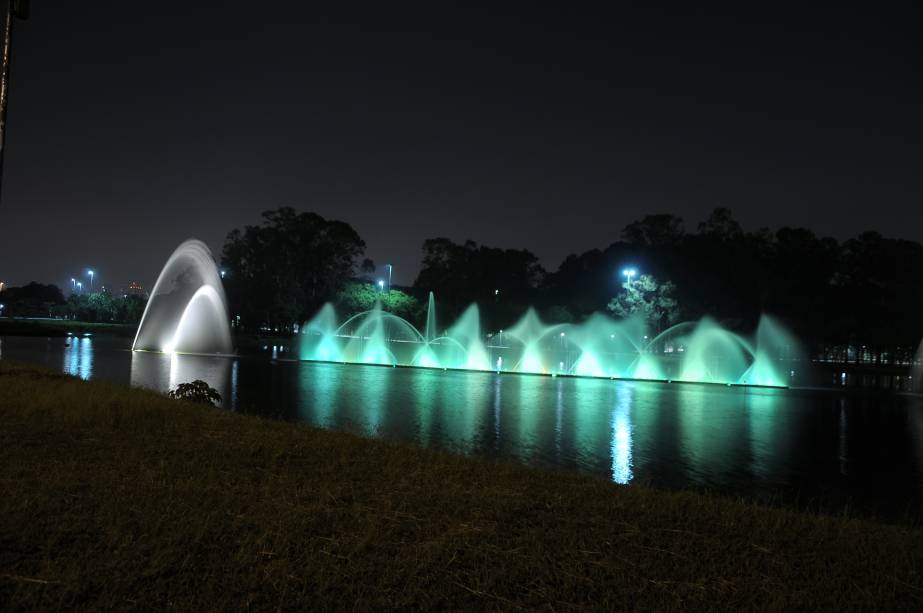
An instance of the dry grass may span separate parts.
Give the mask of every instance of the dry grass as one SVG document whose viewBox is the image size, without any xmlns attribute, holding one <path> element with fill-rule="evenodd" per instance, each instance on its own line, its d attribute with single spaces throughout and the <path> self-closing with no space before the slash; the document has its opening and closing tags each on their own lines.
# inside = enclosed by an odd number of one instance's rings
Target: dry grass
<svg viewBox="0 0 923 613">
<path fill-rule="evenodd" d="M 0 362 L 0 609 L 312 609 L 354 609 L 737 610 L 922 610 L 923 530 L 767 508 L 723 498 L 614 485 L 598 480 L 458 457 L 175 402 L 147 392 L 69 378 L 35 368 Z"/>
</svg>

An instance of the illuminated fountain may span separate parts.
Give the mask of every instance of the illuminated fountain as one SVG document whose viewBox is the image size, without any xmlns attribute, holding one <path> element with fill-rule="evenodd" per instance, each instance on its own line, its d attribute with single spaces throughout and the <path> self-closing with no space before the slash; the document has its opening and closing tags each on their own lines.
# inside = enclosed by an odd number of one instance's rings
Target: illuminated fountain
<svg viewBox="0 0 923 613">
<path fill-rule="evenodd" d="M 137 331 L 132 349 L 173 353 L 231 353 L 233 349 L 224 291 L 212 254 L 206 245 L 198 240 L 190 239 L 181 244 L 168 259 L 152 291 Z"/>
<path fill-rule="evenodd" d="M 435 300 L 430 293 L 423 333 L 404 319 L 382 310 L 379 304 L 338 324 L 334 308 L 329 304 L 302 327 L 297 344 L 298 356 L 303 360 L 552 375 L 773 386 L 788 386 L 794 373 L 793 364 L 801 358 L 797 342 L 778 322 L 764 315 L 752 340 L 727 330 L 710 319 L 679 324 L 650 339 L 642 319 L 634 318 L 618 321 L 599 313 L 578 324 L 545 324 L 532 308 L 511 328 L 487 335 L 482 334 L 477 304 L 469 306 L 454 324 L 441 332 L 437 324 Z"/>
</svg>

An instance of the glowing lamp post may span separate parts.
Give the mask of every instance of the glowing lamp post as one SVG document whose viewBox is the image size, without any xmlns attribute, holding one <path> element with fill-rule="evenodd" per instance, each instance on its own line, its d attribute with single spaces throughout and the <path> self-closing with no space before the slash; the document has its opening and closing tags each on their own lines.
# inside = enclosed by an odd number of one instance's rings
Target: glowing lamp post
<svg viewBox="0 0 923 613">
<path fill-rule="evenodd" d="M 390 292 L 392 285 L 392 279 L 393 267 L 391 264 L 387 264 L 388 270 L 388 291 Z"/>
<path fill-rule="evenodd" d="M 380 291 L 383 291 L 384 289 L 384 280 L 378 280 L 378 284 Z"/>
<path fill-rule="evenodd" d="M 77 281 L 76 285 L 78 292 L 82 294 L 82 286 L 83 288 L 82 282 Z"/>
<path fill-rule="evenodd" d="M 632 268 L 627 268 L 622 271 L 622 275 L 626 277 L 626 284 L 630 285 L 631 280 L 637 273 L 636 269 Z"/>
<path fill-rule="evenodd" d="M 94 287 L 94 280 L 95 272 L 91 269 L 90 268 L 87 272 L 90 278 L 91 288 L 91 293 Z"/>
</svg>

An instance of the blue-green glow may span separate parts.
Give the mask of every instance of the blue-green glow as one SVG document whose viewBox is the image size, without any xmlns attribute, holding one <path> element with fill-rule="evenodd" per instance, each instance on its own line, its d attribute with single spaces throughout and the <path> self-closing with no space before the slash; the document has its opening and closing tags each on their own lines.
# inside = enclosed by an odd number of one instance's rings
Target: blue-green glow
<svg viewBox="0 0 923 613">
<path fill-rule="evenodd" d="M 634 318 L 618 321 L 597 313 L 580 324 L 545 324 L 532 308 L 511 328 L 484 336 L 477 305 L 471 305 L 453 325 L 439 333 L 435 297 L 430 293 L 423 333 L 405 320 L 382 310 L 380 304 L 339 324 L 332 305 L 325 305 L 313 319 L 302 326 L 298 341 L 298 355 L 302 360 L 406 366 L 440 369 L 485 370 L 531 374 L 776 386 L 789 385 L 792 360 L 798 359 L 798 345 L 794 338 L 776 321 L 764 316 L 753 339 L 731 332 L 709 318 L 677 325 L 652 338 L 641 320 Z"/>
</svg>

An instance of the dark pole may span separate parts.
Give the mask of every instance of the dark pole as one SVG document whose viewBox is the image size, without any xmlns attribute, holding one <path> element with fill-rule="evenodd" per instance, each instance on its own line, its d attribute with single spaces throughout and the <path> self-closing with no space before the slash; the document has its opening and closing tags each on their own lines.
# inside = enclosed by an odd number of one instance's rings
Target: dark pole
<svg viewBox="0 0 923 613">
<path fill-rule="evenodd" d="M 16 17 L 27 19 L 29 10 L 28 0 L 9 0 L 5 20 L 3 41 L 2 64 L 2 83 L 0 83 L 0 202 L 2 202 L 2 195 L 5 145 L 10 72 L 10 62 L 12 43 L 13 22 Z"/>
</svg>

